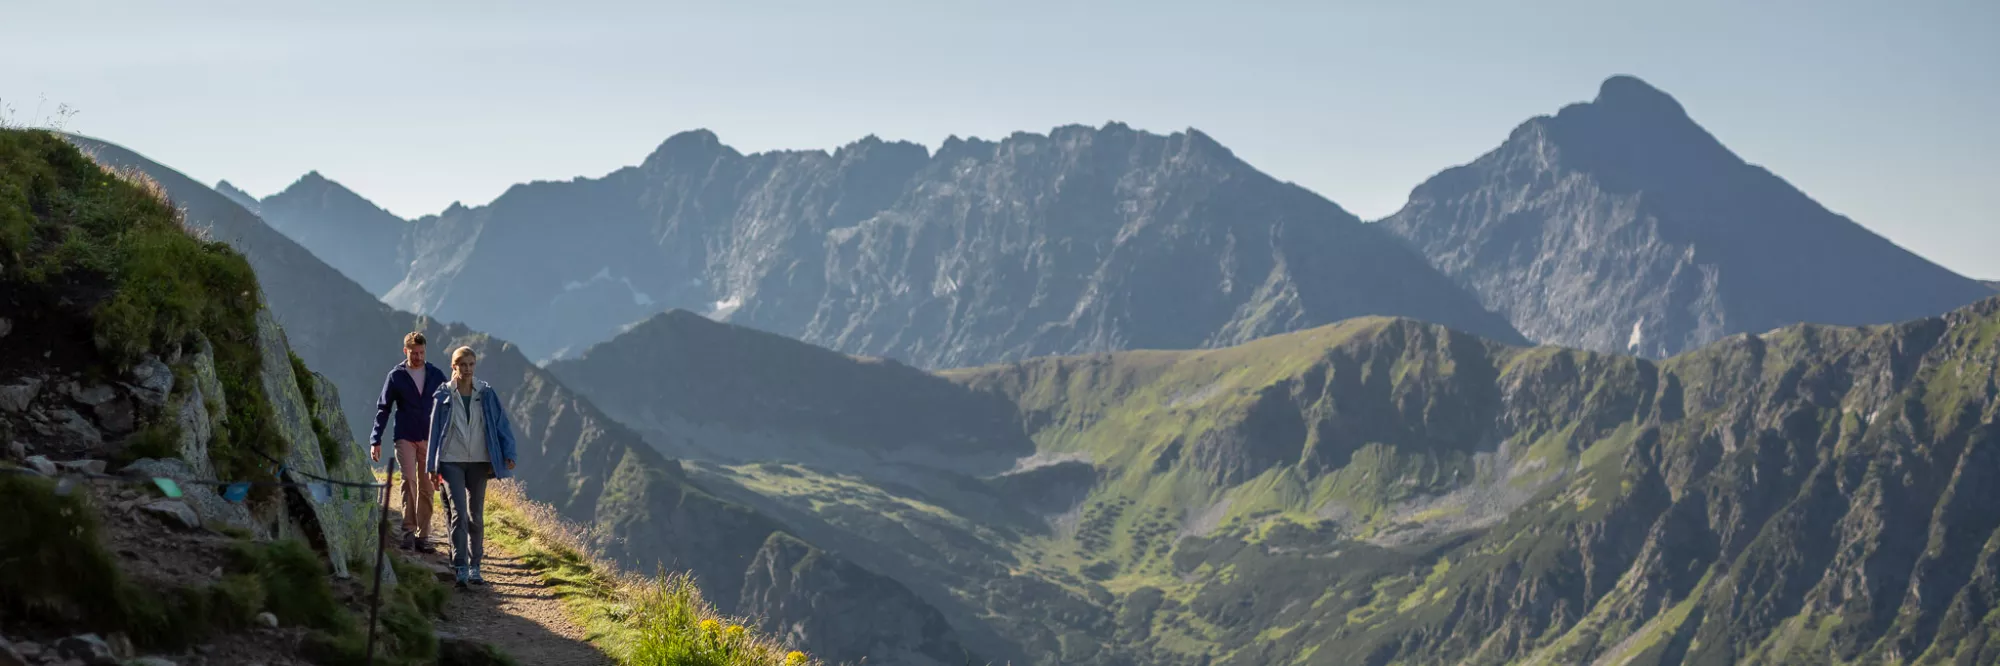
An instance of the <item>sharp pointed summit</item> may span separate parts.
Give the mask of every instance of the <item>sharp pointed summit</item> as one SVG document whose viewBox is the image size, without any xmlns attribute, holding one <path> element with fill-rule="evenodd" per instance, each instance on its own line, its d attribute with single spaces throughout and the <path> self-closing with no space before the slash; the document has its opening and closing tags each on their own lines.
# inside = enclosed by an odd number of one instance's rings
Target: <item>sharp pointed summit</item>
<svg viewBox="0 0 2000 666">
<path fill-rule="evenodd" d="M 1474 291 L 1486 307 L 1507 315 L 1516 328 L 1538 342 L 1664 358 L 1737 333 L 1760 332 L 1795 323 L 1868 324 L 1936 315 L 1990 294 L 1981 285 L 1925 260 L 1823 207 L 1782 179 L 1741 159 L 1695 121 L 1675 98 L 1635 77 L 1620 75 L 1604 80 L 1594 101 L 1564 106 L 1558 114 L 1528 119 L 1496 149 L 1463 166 L 1448 169 L 1415 188 L 1407 205 L 1382 223 L 1428 256 L 1434 266 Z"/>
<path fill-rule="evenodd" d="M 378 296 L 402 279 L 408 261 L 400 247 L 409 224 L 314 169 L 300 177 L 282 191 L 257 202 L 255 210 L 274 228 L 310 249 L 323 260 Z"/>
</svg>

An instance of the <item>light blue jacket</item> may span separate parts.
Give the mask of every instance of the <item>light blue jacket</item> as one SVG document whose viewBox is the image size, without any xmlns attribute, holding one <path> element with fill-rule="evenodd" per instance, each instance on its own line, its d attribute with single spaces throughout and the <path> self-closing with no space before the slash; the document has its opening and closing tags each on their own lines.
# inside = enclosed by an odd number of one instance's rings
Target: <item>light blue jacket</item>
<svg viewBox="0 0 2000 666">
<path fill-rule="evenodd" d="M 504 462 L 516 460 L 515 439 L 502 402 L 488 383 L 479 380 L 477 391 L 485 419 L 485 436 L 488 456 L 495 478 L 509 478 L 511 474 Z M 451 425 L 451 411 L 461 400 L 452 384 L 448 382 L 438 387 L 433 397 L 430 426 L 429 453 L 427 471 L 434 474 L 438 472 L 439 459 L 445 442 L 446 429 Z"/>
</svg>

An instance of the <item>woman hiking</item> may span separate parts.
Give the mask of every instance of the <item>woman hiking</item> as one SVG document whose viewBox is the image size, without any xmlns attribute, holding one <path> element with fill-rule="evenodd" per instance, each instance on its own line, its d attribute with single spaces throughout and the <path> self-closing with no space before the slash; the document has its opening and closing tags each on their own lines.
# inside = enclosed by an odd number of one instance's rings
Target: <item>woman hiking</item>
<svg viewBox="0 0 2000 666">
<path fill-rule="evenodd" d="M 452 380 L 434 392 L 429 433 L 429 472 L 435 476 L 436 484 L 448 493 L 447 513 L 457 588 L 486 584 L 479 569 L 483 554 L 483 512 L 487 480 L 495 478 L 508 478 L 515 465 L 516 446 L 503 403 L 488 383 L 473 379 L 477 356 L 470 347 L 460 346 L 451 355 Z"/>
</svg>

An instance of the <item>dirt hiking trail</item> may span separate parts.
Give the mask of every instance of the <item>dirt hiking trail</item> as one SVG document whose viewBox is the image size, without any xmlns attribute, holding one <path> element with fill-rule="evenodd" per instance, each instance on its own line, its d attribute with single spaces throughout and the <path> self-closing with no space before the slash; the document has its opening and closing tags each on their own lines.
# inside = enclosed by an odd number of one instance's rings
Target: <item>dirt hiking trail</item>
<svg viewBox="0 0 2000 666">
<path fill-rule="evenodd" d="M 612 659 L 587 641 L 585 631 L 568 617 L 563 602 L 522 559 L 489 537 L 485 542 L 482 573 L 488 584 L 453 590 L 442 620 L 437 622 L 437 632 L 489 644 L 501 649 L 523 666 L 615 666 Z M 443 503 L 438 503 L 432 512 L 431 543 L 437 550 L 432 553 L 403 552 L 433 568 L 448 587 L 452 584 L 449 535 Z M 398 491 L 390 517 L 391 549 L 400 539 L 402 500 Z M 490 507 L 487 524 L 493 524 Z"/>
</svg>

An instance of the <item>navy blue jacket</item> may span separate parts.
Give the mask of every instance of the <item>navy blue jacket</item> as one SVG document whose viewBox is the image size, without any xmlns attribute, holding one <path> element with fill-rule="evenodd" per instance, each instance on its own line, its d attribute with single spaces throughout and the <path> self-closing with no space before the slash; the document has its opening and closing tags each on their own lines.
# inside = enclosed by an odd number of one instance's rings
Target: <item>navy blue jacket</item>
<svg viewBox="0 0 2000 666">
<path fill-rule="evenodd" d="M 428 437 L 433 403 L 432 395 L 449 380 L 444 372 L 426 361 L 424 386 L 418 387 L 409 375 L 404 362 L 398 362 L 389 372 L 378 400 L 375 422 L 370 437 L 371 447 L 380 445 L 393 407 L 395 414 L 395 424 L 391 440 L 423 441 Z"/>
</svg>

